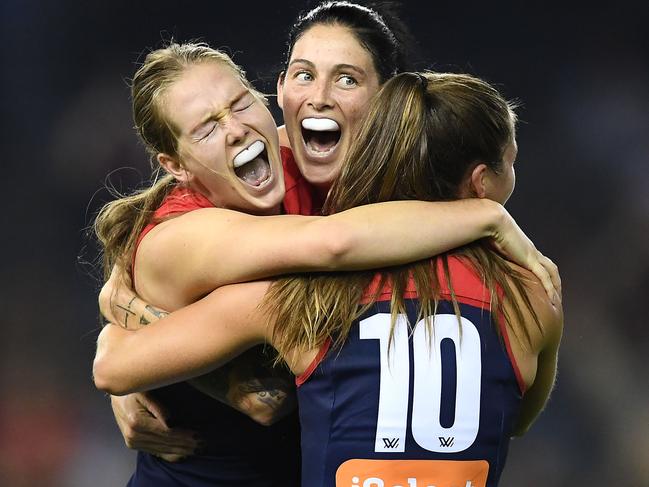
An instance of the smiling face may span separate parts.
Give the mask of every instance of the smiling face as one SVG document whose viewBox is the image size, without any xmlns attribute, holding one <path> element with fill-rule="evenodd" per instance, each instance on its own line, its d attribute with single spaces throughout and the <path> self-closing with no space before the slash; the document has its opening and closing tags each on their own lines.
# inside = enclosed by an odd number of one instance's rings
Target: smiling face
<svg viewBox="0 0 649 487">
<path fill-rule="evenodd" d="M 158 159 L 175 177 L 206 196 L 215 206 L 234 209 L 256 214 L 277 213 L 284 194 L 284 187 L 277 131 L 272 117 L 261 99 L 244 86 L 234 71 L 229 67 L 216 62 L 205 62 L 188 67 L 179 79 L 165 92 L 161 101 L 163 114 L 173 127 L 178 139 L 178 157 L 159 154 Z"/>
<path fill-rule="evenodd" d="M 278 85 L 278 102 L 283 111 L 287 134 L 300 172 L 311 184 L 326 190 L 337 176 L 360 120 L 364 114 L 371 98 L 379 90 L 379 79 L 371 55 L 358 41 L 349 29 L 338 25 L 316 25 L 304 33 L 294 44 L 287 70 L 282 76 Z"/>
</svg>

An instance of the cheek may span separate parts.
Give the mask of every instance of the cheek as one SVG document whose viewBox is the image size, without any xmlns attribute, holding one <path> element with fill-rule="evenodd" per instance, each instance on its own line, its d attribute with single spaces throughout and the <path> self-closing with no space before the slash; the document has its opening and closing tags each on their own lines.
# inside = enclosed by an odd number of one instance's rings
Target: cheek
<svg viewBox="0 0 649 487">
<path fill-rule="evenodd" d="M 292 87 L 289 85 L 285 85 L 283 92 L 283 106 L 282 108 L 284 119 L 291 119 L 296 118 L 300 105 L 304 96 L 302 96 L 300 88 L 296 87 Z"/>
<path fill-rule="evenodd" d="M 248 114 L 241 118 L 242 123 L 251 127 L 262 134 L 265 138 L 273 138 L 273 132 L 276 132 L 276 127 L 275 122 L 270 113 L 264 106 L 260 106 Z"/>
<path fill-rule="evenodd" d="M 340 105 L 345 116 L 352 130 L 357 130 L 361 120 L 367 111 L 371 98 L 365 94 L 360 94 L 356 96 L 350 96 L 346 99 L 341 101 Z"/>
<path fill-rule="evenodd" d="M 211 140 L 207 143 L 202 145 L 193 151 L 193 156 L 194 160 L 203 166 L 219 172 L 226 168 L 227 164 L 226 163 L 224 142 L 222 137 L 213 135 Z"/>
</svg>

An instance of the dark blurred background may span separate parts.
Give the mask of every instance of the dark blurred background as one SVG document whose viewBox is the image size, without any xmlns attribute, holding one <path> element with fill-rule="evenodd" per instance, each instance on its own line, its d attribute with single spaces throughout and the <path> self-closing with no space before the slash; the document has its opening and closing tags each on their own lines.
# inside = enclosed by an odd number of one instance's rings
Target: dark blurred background
<svg viewBox="0 0 649 487">
<path fill-rule="evenodd" d="M 148 160 L 132 129 L 127 82 L 146 48 L 159 47 L 161 39 L 203 39 L 215 47 L 227 47 L 260 89 L 274 93 L 274 80 L 285 51 L 284 40 L 291 21 L 307 4 L 302 0 L 283 2 L 59 1 L 3 0 L 0 7 L 2 146 L 0 154 L 7 206 L 2 212 L 2 279 L 0 283 L 2 364 L 0 374 L 0 486 L 104 487 L 125 485 L 134 464 L 134 453 L 125 448 L 114 424 L 107 397 L 92 387 L 91 364 L 99 324 L 95 302 L 100 279 L 95 245 L 85 234 L 99 206 L 111 197 L 103 188 L 108 173 L 116 187 L 127 191 L 149 174 Z M 649 486 L 649 390 L 645 373 L 649 336 L 645 309 L 649 296 L 649 21 L 646 2 L 608 2 L 603 7 L 572 7 L 558 3 L 421 1 L 403 4 L 402 14 L 420 43 L 424 65 L 440 70 L 467 71 L 499 84 L 506 96 L 521 99 L 517 190 L 508 207 L 539 248 L 560 265 L 564 284 L 565 330 L 558 383 L 548 408 L 527 436 L 512 443 L 502 486 Z"/>
</svg>

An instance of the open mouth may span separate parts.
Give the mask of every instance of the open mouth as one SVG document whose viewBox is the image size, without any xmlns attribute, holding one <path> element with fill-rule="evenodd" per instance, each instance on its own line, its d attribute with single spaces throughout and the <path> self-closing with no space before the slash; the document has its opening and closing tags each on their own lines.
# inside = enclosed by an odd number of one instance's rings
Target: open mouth
<svg viewBox="0 0 649 487">
<path fill-rule="evenodd" d="M 233 161 L 234 170 L 237 177 L 247 184 L 254 187 L 260 187 L 271 178 L 271 170 L 267 151 L 264 142 L 259 140 L 254 142 L 236 155 Z"/>
<path fill-rule="evenodd" d="M 339 125 L 336 121 L 326 118 L 307 118 L 302 120 L 301 127 L 302 136 L 306 146 L 310 153 L 314 155 L 323 156 L 332 152 L 336 147 L 341 137 L 341 130 Z"/>
</svg>

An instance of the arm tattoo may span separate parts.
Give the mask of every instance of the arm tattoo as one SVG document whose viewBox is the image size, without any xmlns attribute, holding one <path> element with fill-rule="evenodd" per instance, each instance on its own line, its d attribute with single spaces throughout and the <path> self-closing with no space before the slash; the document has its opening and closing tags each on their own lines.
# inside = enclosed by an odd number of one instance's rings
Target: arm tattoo
<svg viewBox="0 0 649 487">
<path fill-rule="evenodd" d="M 280 377 L 264 377 L 262 378 L 255 378 L 238 384 L 239 391 L 243 394 L 256 393 L 258 400 L 274 410 L 279 409 L 282 405 L 292 387 L 287 381 Z"/>
<path fill-rule="evenodd" d="M 160 319 L 168 315 L 169 313 L 165 311 L 155 308 L 154 307 L 150 305 L 145 305 L 145 309 L 157 318 Z"/>
<path fill-rule="evenodd" d="M 124 328 L 128 329 L 128 317 L 133 316 L 136 320 L 139 315 L 139 325 L 147 325 L 168 315 L 169 313 L 146 304 L 142 310 L 142 304 L 144 304 L 137 296 L 133 296 L 126 306 L 115 304 L 116 308 L 124 311 L 125 315 L 123 323 L 124 323 Z"/>
<path fill-rule="evenodd" d="M 130 308 L 135 298 L 134 298 L 128 303 L 127 307 L 122 306 L 116 303 L 116 307 L 124 311 L 125 313 L 124 324 L 124 328 L 128 329 L 128 319 L 130 315 L 134 315 L 135 314 Z"/>
</svg>

